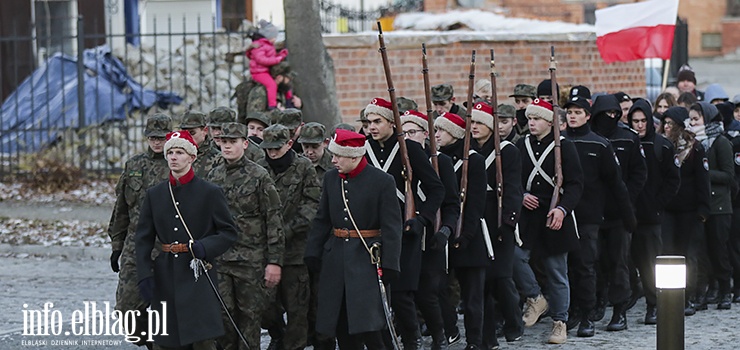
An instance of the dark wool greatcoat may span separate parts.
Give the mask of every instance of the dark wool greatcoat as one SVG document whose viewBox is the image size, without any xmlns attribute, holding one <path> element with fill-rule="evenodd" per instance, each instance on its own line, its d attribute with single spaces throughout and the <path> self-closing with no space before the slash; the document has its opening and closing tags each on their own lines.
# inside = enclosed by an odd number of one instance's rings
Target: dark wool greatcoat
<svg viewBox="0 0 740 350">
<path fill-rule="evenodd" d="M 446 226 L 450 228 L 451 232 L 455 230 L 456 224 L 460 214 L 460 210 L 459 189 L 457 177 L 454 170 L 451 158 L 443 153 L 438 153 L 437 157 L 438 159 L 439 176 L 445 188 L 445 195 L 440 210 L 441 226 Z M 425 236 L 424 249 L 422 256 L 422 271 L 433 271 L 445 273 L 447 253 L 443 246 L 436 250 L 430 248 L 434 238 L 436 222 L 433 222 L 425 228 L 426 232 Z M 430 155 L 430 150 L 426 146 L 425 152 Z"/>
<path fill-rule="evenodd" d="M 151 308 L 162 314 L 162 301 L 167 301 L 167 330 L 168 336 L 154 336 L 155 343 L 167 347 L 178 347 L 200 341 L 215 338 L 224 334 L 220 303 L 206 276 L 201 276 L 196 282 L 193 272 L 190 268 L 191 253 L 160 253 L 153 262 L 150 255 L 156 238 L 163 243 L 187 243 L 189 239 L 187 232 L 178 217 L 169 192 L 168 180 L 149 189 L 143 202 L 136 233 L 137 270 L 139 281 L 154 275 L 155 285 Z M 237 229 L 230 213 L 222 188 L 196 177 L 184 185 L 173 186 L 173 192 L 184 220 L 194 238 L 202 243 L 206 252 L 206 261 L 212 261 L 231 247 L 237 236 Z M 218 285 L 216 267 L 208 272 L 215 285 Z"/>
<path fill-rule="evenodd" d="M 400 267 L 402 224 L 401 213 L 395 191 L 395 183 L 391 176 L 372 166 L 367 166 L 356 176 L 345 180 L 341 179 L 336 169 L 329 170 L 324 177 L 318 211 L 308 234 L 305 257 L 320 259 L 322 263 L 319 281 L 316 331 L 327 336 L 335 336 L 342 302 L 346 300 L 346 306 L 349 334 L 377 331 L 386 328 L 386 321 L 383 309 L 375 265 L 371 264 L 370 256 L 360 238 L 337 238 L 333 232 L 333 228 L 353 229 L 353 225 L 344 206 L 341 186 L 344 181 L 345 195 L 352 217 L 360 230 L 380 230 L 382 236 L 364 239 L 370 247 L 374 242 L 382 242 L 381 263 L 383 269 L 399 271 Z"/>
</svg>

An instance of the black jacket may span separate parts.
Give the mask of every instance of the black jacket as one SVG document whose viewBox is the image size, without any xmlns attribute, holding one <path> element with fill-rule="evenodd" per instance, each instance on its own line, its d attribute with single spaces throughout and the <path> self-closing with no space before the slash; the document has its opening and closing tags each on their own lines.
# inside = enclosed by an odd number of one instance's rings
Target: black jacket
<svg viewBox="0 0 740 350">
<path fill-rule="evenodd" d="M 652 225 L 661 223 L 663 210 L 676 194 L 680 185 L 680 178 L 679 163 L 674 154 L 674 148 L 670 141 L 655 132 L 652 121 L 652 111 L 649 103 L 645 100 L 639 99 L 633 104 L 628 114 L 628 122 L 631 126 L 633 113 L 638 109 L 644 113 L 648 121 L 646 135 L 640 139 L 645 154 L 648 171 L 648 176 L 646 184 L 638 197 L 636 209 L 636 215 L 638 224 Z"/>
<path fill-rule="evenodd" d="M 437 157 L 438 161 L 439 176 L 445 188 L 445 196 L 440 209 L 441 226 L 447 226 L 451 232 L 454 232 L 460 213 L 459 189 L 457 177 L 454 170 L 451 158 L 444 154 L 438 153 Z M 426 240 L 424 243 L 424 251 L 422 254 L 422 270 L 444 273 L 446 258 L 447 254 L 444 248 L 436 250 L 429 249 L 434 237 L 436 224 L 433 222 L 425 228 L 426 232 Z M 424 150 L 428 155 L 431 152 L 427 146 Z"/>
<path fill-rule="evenodd" d="M 681 164 L 680 171 L 680 187 L 675 197 L 666 205 L 665 210 L 670 212 L 691 213 L 696 213 L 705 219 L 709 218 L 710 206 L 710 189 L 709 172 L 704 166 L 704 161 L 707 160 L 705 151 L 700 142 L 695 141 L 689 153 Z"/>
</svg>

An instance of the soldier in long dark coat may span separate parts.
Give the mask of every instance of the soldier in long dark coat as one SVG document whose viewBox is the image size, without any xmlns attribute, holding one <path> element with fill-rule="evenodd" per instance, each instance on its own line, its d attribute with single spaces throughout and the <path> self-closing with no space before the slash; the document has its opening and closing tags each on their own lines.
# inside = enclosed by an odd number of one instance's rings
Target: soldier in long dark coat
<svg viewBox="0 0 740 350">
<path fill-rule="evenodd" d="M 385 348 L 381 331 L 386 328 L 386 319 L 375 265 L 371 261 L 369 251 L 375 243 L 380 243 L 381 265 L 383 276 L 390 283 L 399 276 L 400 265 L 402 222 L 393 178 L 379 169 L 367 165 L 364 146 L 366 139 L 363 135 L 340 129 L 328 147 L 334 155 L 332 161 L 336 168 L 327 172 L 324 177 L 319 208 L 308 235 L 304 260 L 309 269 L 320 274 L 316 331 L 330 337 L 336 336 L 340 349 L 362 349 L 363 345 L 372 350 Z"/>
<path fill-rule="evenodd" d="M 216 285 L 217 277 L 215 269 L 203 270 L 201 264 L 191 270 L 195 258 L 205 263 L 211 261 L 228 250 L 236 239 L 237 229 L 230 212 L 223 191 L 218 187 L 195 176 L 192 166 L 197 154 L 197 147 L 191 136 L 184 132 L 175 132 L 167 135 L 168 140 L 165 145 L 165 152 L 170 170 L 170 179 L 149 189 L 143 203 L 136 233 L 137 271 L 141 296 L 160 317 L 166 317 L 160 320 L 167 328 L 167 332 L 154 335 L 154 343 L 163 348 L 182 348 L 215 349 L 214 339 L 224 333 L 219 301 L 211 281 Z M 155 244 L 155 240 L 162 242 L 162 250 L 154 261 L 150 256 Z"/>
</svg>

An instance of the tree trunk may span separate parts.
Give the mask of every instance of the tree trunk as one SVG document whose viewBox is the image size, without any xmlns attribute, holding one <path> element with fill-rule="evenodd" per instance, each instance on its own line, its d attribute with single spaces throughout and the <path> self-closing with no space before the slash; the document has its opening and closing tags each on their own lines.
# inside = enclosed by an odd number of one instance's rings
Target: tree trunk
<svg viewBox="0 0 740 350">
<path fill-rule="evenodd" d="M 337 101 L 333 61 L 329 55 L 323 43 L 320 20 L 319 0 L 284 0 L 286 42 L 289 52 L 288 59 L 292 68 L 297 74 L 294 84 L 295 93 L 302 99 L 304 121 L 314 121 L 324 124 L 329 129 L 341 120 L 341 114 Z"/>
</svg>

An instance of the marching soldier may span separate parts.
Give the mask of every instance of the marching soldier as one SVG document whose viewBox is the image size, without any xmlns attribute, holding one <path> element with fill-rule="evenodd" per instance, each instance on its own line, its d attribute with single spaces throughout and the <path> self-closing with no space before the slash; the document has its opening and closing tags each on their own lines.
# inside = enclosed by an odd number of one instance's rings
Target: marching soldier
<svg viewBox="0 0 740 350">
<path fill-rule="evenodd" d="M 246 122 L 247 136 L 249 143 L 244 155 L 251 161 L 256 162 L 265 157 L 265 155 L 259 145 L 262 141 L 263 129 L 270 125 L 270 119 L 266 114 L 259 112 L 252 112 L 245 118 Z"/>
<path fill-rule="evenodd" d="M 415 300 L 432 338 L 431 350 L 438 350 L 447 349 L 448 343 L 445 333 L 443 316 L 439 298 L 440 291 L 446 272 L 446 246 L 450 236 L 456 226 L 460 212 L 459 189 L 451 158 L 440 152 L 437 156 L 438 160 L 439 176 L 445 188 L 445 196 L 440 209 L 440 217 L 439 230 L 435 231 L 434 222 L 425 228 L 425 237 L 422 255 L 422 264 L 419 280 L 419 286 L 415 294 Z M 427 155 L 431 155 L 431 150 L 426 145 L 426 140 L 429 135 L 428 129 L 429 125 L 427 116 L 415 110 L 408 110 L 401 118 L 402 126 L 406 139 L 414 141 L 420 144 Z M 453 309 L 452 313 L 456 322 L 456 315 Z"/>
<path fill-rule="evenodd" d="M 484 158 L 471 149 L 468 156 L 468 174 L 462 174 L 462 166 L 464 155 L 465 122 L 462 117 L 452 113 L 445 113 L 435 120 L 435 136 L 440 151 L 452 159 L 459 184 L 464 176 L 467 176 L 466 199 L 464 203 L 461 231 L 456 233 L 450 240 L 449 257 L 450 266 L 455 269 L 455 275 L 460 284 L 461 292 L 461 299 L 464 305 L 465 331 L 467 345 L 466 349 L 473 350 L 483 348 L 483 313 L 484 291 L 486 268 L 491 262 L 487 254 L 484 233 L 481 222 L 484 217 L 484 212 L 486 200 L 486 175 Z"/>
<path fill-rule="evenodd" d="M 431 165 L 426 154 L 418 143 L 406 139 L 406 146 L 413 174 L 412 190 L 414 195 L 415 207 L 418 214 L 404 224 L 401 259 L 401 275 L 397 283 L 392 285 L 391 302 L 404 346 L 407 350 L 420 348 L 421 344 L 421 337 L 414 296 L 418 286 L 422 256 L 421 245 L 424 229 L 433 221 L 445 195 L 445 188 Z M 391 102 L 376 97 L 365 109 L 365 114 L 370 125 L 368 129 L 371 137 L 366 145 L 368 161 L 374 166 L 393 176 L 396 182 L 396 196 L 400 203 L 405 199 L 406 180 L 403 173 L 402 157 L 399 153 L 400 148 L 398 140 L 395 135 L 394 119 Z M 427 199 L 422 201 L 420 195 L 422 191 Z"/>
<path fill-rule="evenodd" d="M 318 212 L 312 223 L 308 238 L 304 260 L 309 270 L 320 274 L 318 312 L 316 331 L 330 337 L 336 336 L 340 349 L 361 350 L 365 346 L 370 350 L 385 349 L 382 332 L 391 321 L 386 297 L 383 293 L 384 286 L 379 276 L 388 283 L 398 278 L 400 267 L 402 225 L 401 211 L 396 196 L 396 184 L 394 178 L 379 169 L 368 165 L 365 155 L 366 136 L 340 129 L 328 146 L 335 169 L 328 171 L 324 177 Z"/>
<path fill-rule="evenodd" d="M 222 125 L 226 123 L 235 122 L 236 116 L 236 111 L 227 107 L 216 107 L 210 111 L 207 120 L 208 135 L 210 136 L 213 148 L 220 150 L 220 139 L 218 138 L 222 133 Z"/>
<path fill-rule="evenodd" d="M 402 97 L 397 97 L 397 103 L 400 116 L 401 115 L 405 114 L 406 111 L 413 110 L 418 110 L 418 106 L 416 102 L 413 100 L 408 98 Z"/>
<path fill-rule="evenodd" d="M 517 112 L 514 106 L 507 104 L 499 104 L 497 107 L 497 111 L 499 119 L 499 124 L 497 130 L 502 140 L 510 142 L 511 144 L 515 144 L 522 136 L 517 132 L 516 127 L 517 124 L 516 117 Z"/>
<path fill-rule="evenodd" d="M 274 289 L 280 281 L 285 249 L 285 235 L 283 229 L 280 197 L 268 172 L 263 168 L 246 158 L 245 151 L 248 147 L 246 126 L 239 123 L 228 123 L 223 126 L 221 140 L 224 163 L 213 169 L 208 176 L 208 180 L 222 187 L 226 194 L 229 207 L 238 227 L 238 237 L 231 250 L 219 257 L 219 290 L 230 314 L 248 343 L 244 345 L 227 315 L 222 316 L 226 334 L 217 341 L 226 349 L 257 349 L 260 345 L 260 324 L 262 315 L 275 295 Z"/>
<path fill-rule="evenodd" d="M 538 84 L 537 89 L 537 98 L 541 100 L 552 104 L 553 100 L 553 95 L 551 79 L 546 79 Z M 561 90 L 560 89 L 559 83 L 556 87 L 557 91 Z"/>
<path fill-rule="evenodd" d="M 493 305 L 494 298 L 501 307 L 505 322 L 504 332 L 507 340 L 517 340 L 523 333 L 522 314 L 519 305 L 519 295 L 513 280 L 513 260 L 515 241 L 515 229 L 520 215 L 523 195 L 521 183 L 521 156 L 517 148 L 500 133 L 501 138 L 500 151 L 502 173 L 503 195 L 500 209 L 497 191 L 497 178 L 496 157 L 493 132 L 500 132 L 502 120 L 509 121 L 509 133 L 516 134 L 512 129 L 514 116 L 514 106 L 500 105 L 497 109 L 500 118 L 498 131 L 494 126 L 493 110 L 490 105 L 481 102 L 474 104 L 471 114 L 473 123 L 472 130 L 475 141 L 473 148 L 484 158 L 487 176 L 487 191 L 484 217 L 487 227 L 483 230 L 490 233 L 494 255 L 486 273 L 485 316 L 485 344 L 489 346 L 498 346 L 495 327 L 497 322 Z M 498 227 L 498 215 L 501 210 L 502 226 Z M 509 115 L 502 119 L 502 114 Z"/>
<path fill-rule="evenodd" d="M 431 87 L 431 95 L 434 106 L 434 119 L 438 118 L 442 114 L 448 112 L 459 115 L 466 115 L 467 112 L 465 108 L 455 103 L 454 90 L 451 84 L 440 84 Z"/>
<path fill-rule="evenodd" d="M 112 252 L 110 259 L 112 271 L 120 273 L 116 293 L 116 309 L 125 312 L 131 310 L 138 310 L 143 317 L 137 317 L 134 332 L 138 335 L 147 329 L 146 304 L 142 299 L 137 286 L 136 258 L 134 241 L 136 226 L 139 220 L 140 206 L 145 197 L 147 189 L 166 179 L 169 171 L 163 152 L 167 133 L 172 132 L 172 121 L 170 117 L 163 114 L 155 114 L 147 119 L 144 134 L 147 138 L 148 148 L 146 152 L 135 155 L 125 163 L 124 170 L 116 186 L 116 201 L 108 231 L 111 240 Z M 141 346 L 145 344 L 144 340 L 134 343 Z"/>
<path fill-rule="evenodd" d="M 525 114 L 526 108 L 531 104 L 533 100 L 537 98 L 537 90 L 534 86 L 526 84 L 517 84 L 514 89 L 513 94 L 508 96 L 514 98 L 514 101 L 516 109 L 516 126 L 515 128 L 518 135 L 522 136 L 528 133 L 528 120 Z"/>
<path fill-rule="evenodd" d="M 205 113 L 197 111 L 188 111 L 183 115 L 183 119 L 180 125 L 180 129 L 189 133 L 196 142 L 198 146 L 198 154 L 193 167 L 197 177 L 205 178 L 210 170 L 214 167 L 218 165 L 223 161 L 218 148 L 212 145 L 209 136 L 209 130 L 207 126 Z"/>
<path fill-rule="evenodd" d="M 369 136 L 369 130 L 368 132 L 369 124 L 369 123 L 366 116 L 365 115 L 365 109 L 360 110 L 360 117 L 356 121 L 361 123 L 361 128 L 359 133 L 366 136 Z"/>
<path fill-rule="evenodd" d="M 549 310 L 554 325 L 547 343 L 556 344 L 566 343 L 567 338 L 566 324 L 570 299 L 570 290 L 568 276 L 568 253 L 578 248 L 578 238 L 572 211 L 579 202 L 583 188 L 583 177 L 577 151 L 572 142 L 561 137 L 561 142 L 563 184 L 560 199 L 555 208 L 549 209 L 555 185 L 555 157 L 553 153 L 555 142 L 552 130 L 554 114 L 552 104 L 536 98 L 526 111 L 529 122 L 528 126 L 531 134 L 519 140 L 517 146 L 522 156 L 522 182 L 524 186 L 523 209 L 519 223 L 519 231 L 522 241 L 521 248 L 515 248 L 516 259 L 514 266 L 514 274 L 519 280 L 517 284 L 526 298 L 523 319 L 525 326 L 533 326 L 540 316 Z M 543 296 L 528 262 L 531 256 L 539 257 L 547 282 L 546 288 L 549 298 L 549 303 Z M 552 221 L 547 225 L 548 217 Z"/>
<path fill-rule="evenodd" d="M 266 314 L 265 328 L 270 329 L 274 326 L 281 327 L 283 323 L 282 308 L 286 311 L 288 320 L 282 342 L 282 349 L 303 349 L 306 345 L 308 313 L 310 294 L 308 271 L 303 262 L 303 257 L 309 225 L 316 212 L 320 193 L 320 187 L 314 168 L 309 160 L 292 151 L 293 141 L 290 137 L 290 130 L 281 124 L 275 124 L 264 130 L 264 139 L 260 146 L 268 155 L 257 164 L 267 169 L 275 184 L 282 206 L 283 230 L 285 234 L 285 252 L 283 260 L 281 281 L 277 289 L 277 298 Z M 269 319 L 273 316 L 279 316 L 278 319 Z"/>
<path fill-rule="evenodd" d="M 301 133 L 304 123 L 302 117 L 302 112 L 298 109 L 293 108 L 289 108 L 278 112 L 274 112 L 277 116 L 277 124 L 280 124 L 288 128 L 290 132 L 290 137 L 293 142 L 292 147 L 293 151 L 299 154 L 303 151 L 300 144 L 297 141 Z"/>
<path fill-rule="evenodd" d="M 304 125 L 300 136 L 298 140 L 303 150 L 303 155 L 311 161 L 316 171 L 319 182 L 320 185 L 325 173 L 329 170 L 334 168 L 331 162 L 331 154 L 325 150 L 330 140 L 326 137 L 326 129 L 324 125 L 316 122 L 309 122 Z"/>
<path fill-rule="evenodd" d="M 215 338 L 224 334 L 220 312 L 221 308 L 212 279 L 216 278 L 216 271 L 207 265 L 228 250 L 236 240 L 237 230 L 222 189 L 196 176 L 192 168 L 197 152 L 196 142 L 187 132 L 170 132 L 164 147 L 170 172 L 168 179 L 147 190 L 136 229 L 136 247 L 138 284 L 141 295 L 151 305 L 151 309 L 164 317 L 160 322 L 167 325 L 167 331 L 153 336 L 158 349 L 216 349 Z M 151 253 L 156 241 L 162 242 L 161 250 L 155 261 Z"/>
</svg>

